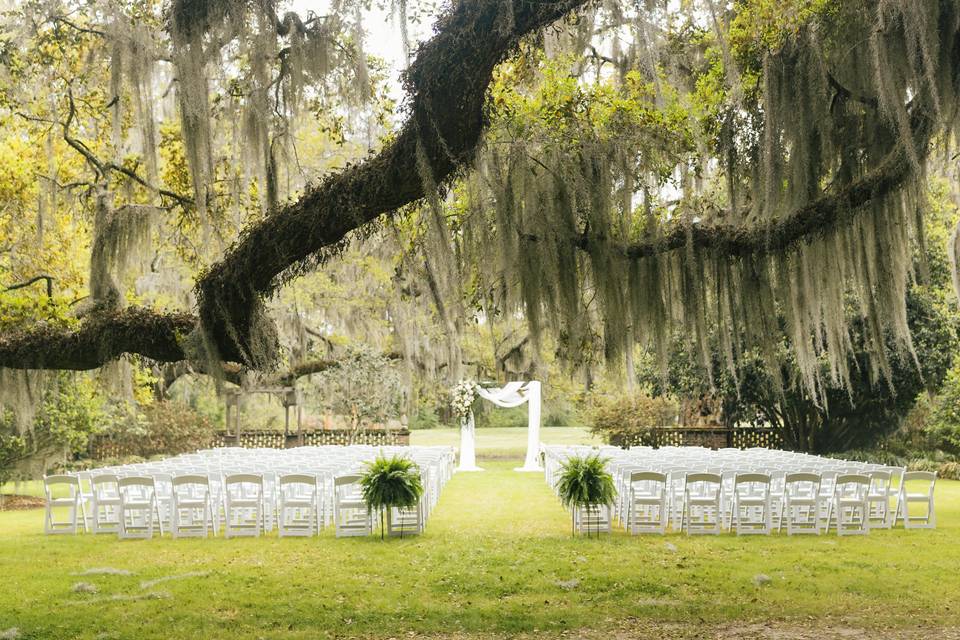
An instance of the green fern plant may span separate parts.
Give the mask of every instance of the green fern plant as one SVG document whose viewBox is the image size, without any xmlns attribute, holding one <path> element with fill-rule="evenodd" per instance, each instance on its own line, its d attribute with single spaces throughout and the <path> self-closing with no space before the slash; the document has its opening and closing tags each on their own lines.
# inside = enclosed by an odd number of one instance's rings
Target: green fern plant
<svg viewBox="0 0 960 640">
<path fill-rule="evenodd" d="M 557 485 L 558 494 L 563 505 L 571 510 L 572 535 L 576 533 L 576 511 L 580 508 L 591 508 L 612 504 L 615 498 L 615 487 L 612 476 L 606 469 L 606 460 L 596 454 L 583 457 L 576 456 L 568 459 L 563 463 Z"/>
<path fill-rule="evenodd" d="M 370 511 L 378 511 L 380 516 L 381 532 L 381 540 L 384 536 L 384 517 L 390 508 L 408 508 L 417 505 L 424 491 L 418 465 L 412 461 L 395 455 L 391 458 L 379 457 L 368 463 L 360 482 L 363 497 Z"/>
</svg>

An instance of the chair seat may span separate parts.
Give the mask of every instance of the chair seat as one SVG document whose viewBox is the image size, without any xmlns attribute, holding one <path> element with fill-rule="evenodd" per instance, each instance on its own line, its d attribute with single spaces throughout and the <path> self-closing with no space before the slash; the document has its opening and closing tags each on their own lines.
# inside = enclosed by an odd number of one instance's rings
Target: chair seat
<svg viewBox="0 0 960 640">
<path fill-rule="evenodd" d="M 240 499 L 239 500 L 233 499 L 228 499 L 228 506 L 233 507 L 258 507 L 262 506 L 262 502 L 260 500 L 252 499 L 254 500 Z"/>
<path fill-rule="evenodd" d="M 200 499 L 192 500 L 178 500 L 176 504 L 178 508 L 195 508 L 204 507 L 207 505 L 207 501 Z"/>
<path fill-rule="evenodd" d="M 287 500 L 282 500 L 278 503 L 282 506 L 287 507 L 298 507 L 311 508 L 315 505 L 315 500 L 309 499 L 291 499 Z"/>
<path fill-rule="evenodd" d="M 844 498 L 842 497 L 837 499 L 837 503 L 842 506 L 857 506 L 862 505 L 865 501 L 864 499 L 850 498 Z"/>
</svg>

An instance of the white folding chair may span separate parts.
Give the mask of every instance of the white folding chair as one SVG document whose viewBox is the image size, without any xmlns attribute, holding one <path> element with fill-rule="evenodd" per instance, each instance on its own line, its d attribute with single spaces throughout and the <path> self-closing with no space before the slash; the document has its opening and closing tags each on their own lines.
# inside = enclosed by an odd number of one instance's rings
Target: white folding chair
<svg viewBox="0 0 960 640">
<path fill-rule="evenodd" d="M 588 534 L 593 533 L 610 533 L 612 530 L 612 511 L 610 505 L 600 504 L 592 504 L 574 508 L 574 520 L 577 531 Z"/>
<path fill-rule="evenodd" d="M 769 475 L 758 473 L 736 474 L 734 482 L 732 505 L 732 521 L 731 528 L 735 529 L 737 535 L 753 534 L 770 535 L 772 528 L 771 488 L 771 479 Z"/>
<path fill-rule="evenodd" d="M 895 525 L 898 514 L 899 514 L 901 490 L 903 486 L 903 476 L 906 471 L 906 467 L 898 467 L 892 466 L 887 468 L 891 475 L 889 489 L 890 499 L 892 504 L 888 509 L 888 517 L 891 527 Z"/>
<path fill-rule="evenodd" d="M 76 474 L 79 484 L 79 489 L 82 511 L 84 517 L 83 522 L 84 530 L 88 532 L 92 531 L 93 525 L 92 519 L 93 513 L 93 489 L 91 479 L 91 473 L 88 471 L 81 471 Z"/>
<path fill-rule="evenodd" d="M 890 517 L 890 497 L 891 475 L 889 471 L 874 470 L 868 473 L 870 484 L 867 496 L 868 509 L 867 524 L 872 529 L 878 529 L 891 528 L 893 523 Z"/>
<path fill-rule="evenodd" d="M 227 475 L 224 480 L 225 514 L 225 538 L 246 536 L 259 537 L 263 530 L 264 509 L 263 498 L 263 479 L 261 475 L 242 473 Z"/>
<path fill-rule="evenodd" d="M 667 475 L 662 473 L 647 471 L 634 471 L 629 475 L 628 496 L 624 524 L 632 534 L 649 533 L 665 534 L 669 516 L 667 508 Z"/>
<path fill-rule="evenodd" d="M 312 536 L 317 534 L 319 530 L 319 513 L 317 479 L 314 475 L 300 474 L 284 474 L 279 477 L 278 484 L 278 537 L 297 536 Z"/>
<path fill-rule="evenodd" d="M 781 520 L 786 519 L 787 535 L 802 534 L 810 534 L 819 535 L 821 531 L 821 518 L 822 508 L 828 501 L 820 495 L 820 475 L 812 473 L 790 473 L 785 476 L 783 504 Z"/>
<path fill-rule="evenodd" d="M 368 507 L 361 494 L 359 482 L 362 476 L 356 475 L 345 475 L 334 478 L 334 517 L 336 537 L 362 536 L 371 535 L 373 528 L 373 519 Z"/>
<path fill-rule="evenodd" d="M 101 474 L 91 476 L 92 495 L 92 515 L 93 533 L 120 533 L 120 497 L 117 476 L 112 474 Z"/>
<path fill-rule="evenodd" d="M 86 528 L 86 515 L 79 481 L 77 477 L 66 475 L 53 475 L 44 477 L 44 490 L 46 498 L 44 530 L 46 534 L 76 534 L 78 526 Z M 57 519 L 57 511 L 61 509 L 66 509 L 66 519 Z"/>
<path fill-rule="evenodd" d="M 920 472 L 904 472 L 900 487 L 899 508 L 899 517 L 903 520 L 904 528 L 932 529 L 936 527 L 936 519 L 934 501 L 934 492 L 937 476 L 935 472 Z M 919 515 L 910 515 L 910 504 L 924 505 L 924 512 Z M 911 490 L 907 484 L 912 482 L 915 487 L 919 485 L 920 490 Z"/>
<path fill-rule="evenodd" d="M 212 506 L 209 479 L 206 475 L 196 474 L 192 475 L 182 475 L 173 477 L 171 483 L 170 510 L 170 525 L 173 538 L 196 537 L 208 537 L 211 524 L 216 528 Z"/>
<path fill-rule="evenodd" d="M 849 474 L 845 473 L 837 476 L 834 487 L 833 499 L 831 505 L 832 516 L 838 535 L 864 535 L 869 533 L 867 496 L 870 484 L 870 478 L 862 474 Z"/>
<path fill-rule="evenodd" d="M 688 535 L 701 534 L 711 534 L 716 535 L 721 533 L 722 519 L 722 479 L 720 474 L 712 473 L 691 473 L 686 475 L 685 482 L 683 512 L 683 525 Z"/>
<path fill-rule="evenodd" d="M 118 490 L 120 497 L 120 511 L 118 536 L 122 539 L 141 538 L 153 538 L 154 526 L 159 525 L 159 533 L 163 533 L 162 525 L 159 521 L 159 511 L 156 496 L 154 478 L 146 476 L 131 476 L 118 479 Z"/>
</svg>

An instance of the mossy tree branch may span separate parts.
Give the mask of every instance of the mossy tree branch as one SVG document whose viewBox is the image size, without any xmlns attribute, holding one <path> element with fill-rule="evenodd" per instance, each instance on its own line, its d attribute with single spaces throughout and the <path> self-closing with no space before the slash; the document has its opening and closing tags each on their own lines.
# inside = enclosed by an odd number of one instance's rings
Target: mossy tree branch
<svg viewBox="0 0 960 640">
<path fill-rule="evenodd" d="M 42 327 L 0 339 L 0 366 L 18 368 L 93 369 L 124 353 L 137 353 L 165 363 L 186 359 L 182 339 L 202 328 L 219 360 L 264 370 L 274 365 L 277 338 L 262 301 L 285 281 L 314 266 L 324 251 L 341 243 L 347 234 L 424 196 L 433 185 L 444 182 L 471 162 L 484 128 L 484 103 L 494 67 L 515 47 L 520 39 L 590 0 L 515 0 L 508 2 L 460 2 L 439 25 L 437 35 L 422 47 L 406 78 L 411 97 L 410 117 L 395 138 L 376 157 L 327 178 L 296 202 L 277 211 L 244 233 L 223 259 L 201 275 L 198 282 L 199 318 L 189 314 L 163 314 L 136 308 L 88 319 L 78 330 L 65 331 Z M 900 189 L 913 173 L 907 152 L 900 148 L 881 165 L 842 190 L 825 195 L 769 226 L 747 228 L 730 225 L 676 227 L 662 237 L 623 248 L 628 257 L 639 258 L 691 246 L 737 256 L 777 251 L 843 223 L 861 206 Z M 925 146 L 933 123 L 925 114 L 913 113 L 915 138 Z M 572 239 L 586 249 L 591 239 L 582 236 Z M 514 15 L 501 15 L 508 8 Z"/>
<path fill-rule="evenodd" d="M 485 124 L 483 115 L 486 93 L 494 67 L 514 49 L 522 37 L 558 19 L 588 0 L 518 1 L 508 2 L 461 2 L 439 23 L 436 35 L 420 49 L 405 78 L 411 97 L 410 116 L 394 140 L 376 157 L 329 177 L 297 202 L 277 212 L 246 232 L 221 261 L 202 276 L 197 286 L 202 326 L 219 359 L 235 361 L 256 368 L 270 368 L 275 357 L 276 334 L 263 309 L 262 297 L 271 294 L 287 277 L 313 265 L 322 251 L 341 242 L 349 232 L 424 196 L 429 183 L 441 183 L 471 161 Z M 432 175 L 424 177 L 417 165 L 428 167 Z"/>
<path fill-rule="evenodd" d="M 139 354 L 158 361 L 171 362 L 184 360 L 187 356 L 182 345 L 184 338 L 196 329 L 197 317 L 188 313 L 163 313 L 140 307 L 130 307 L 121 311 L 93 315 L 74 330 L 38 325 L 24 332 L 0 337 L 0 367 L 23 369 L 87 370 L 97 368 L 127 353 Z"/>
</svg>

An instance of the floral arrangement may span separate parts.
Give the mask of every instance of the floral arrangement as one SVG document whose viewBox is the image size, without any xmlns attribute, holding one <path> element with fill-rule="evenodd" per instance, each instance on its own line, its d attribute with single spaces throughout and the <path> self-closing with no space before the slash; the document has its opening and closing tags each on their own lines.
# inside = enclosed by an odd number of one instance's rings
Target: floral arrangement
<svg viewBox="0 0 960 640">
<path fill-rule="evenodd" d="M 451 405 L 455 414 L 461 419 L 466 418 L 469 414 L 479 388 L 479 384 L 472 380 L 465 379 L 458 382 L 453 388 L 451 392 Z"/>
</svg>

